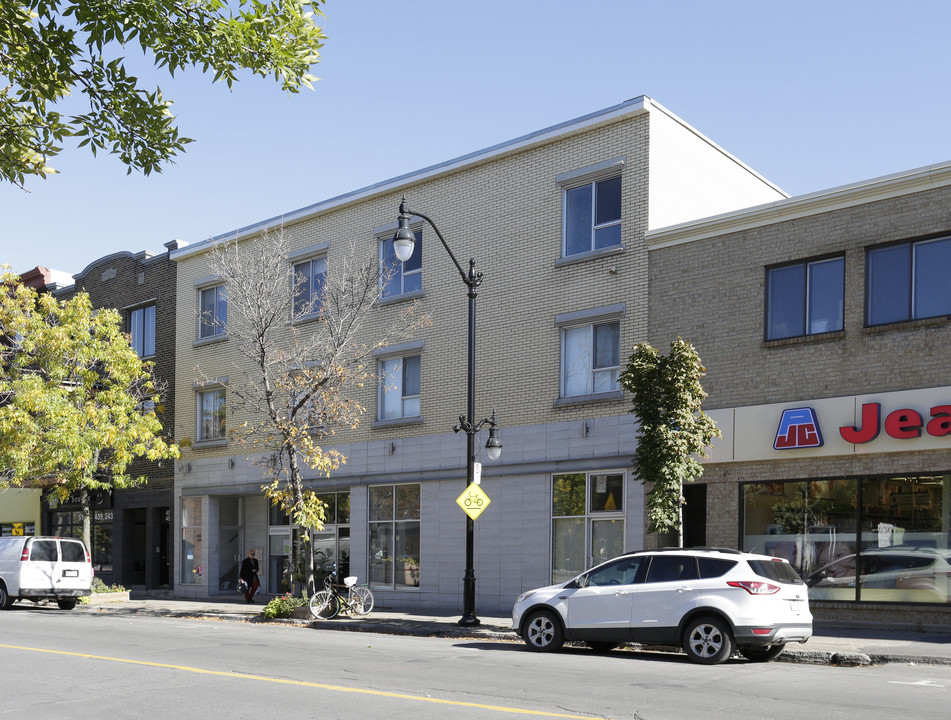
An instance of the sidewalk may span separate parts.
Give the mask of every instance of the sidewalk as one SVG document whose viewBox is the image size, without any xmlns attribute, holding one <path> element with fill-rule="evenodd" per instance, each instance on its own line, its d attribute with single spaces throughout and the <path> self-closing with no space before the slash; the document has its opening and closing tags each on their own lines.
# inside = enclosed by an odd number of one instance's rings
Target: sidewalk
<svg viewBox="0 0 951 720">
<path fill-rule="evenodd" d="M 260 615 L 266 597 L 251 605 L 239 597 L 224 596 L 210 599 L 134 599 L 122 602 L 77 606 L 84 612 L 183 618 L 205 618 L 239 622 L 271 622 L 320 629 L 453 638 L 481 638 L 516 642 L 520 639 L 511 629 L 511 620 L 507 617 L 478 616 L 482 624 L 475 627 L 460 627 L 457 623 L 458 615 L 449 616 L 398 612 L 381 609 L 361 617 L 339 616 L 331 620 L 297 619 L 264 620 Z M 888 663 L 951 665 L 951 633 L 926 633 L 868 628 L 852 629 L 817 625 L 812 638 L 805 644 L 790 644 L 777 661 L 832 665 L 864 665 Z"/>
</svg>

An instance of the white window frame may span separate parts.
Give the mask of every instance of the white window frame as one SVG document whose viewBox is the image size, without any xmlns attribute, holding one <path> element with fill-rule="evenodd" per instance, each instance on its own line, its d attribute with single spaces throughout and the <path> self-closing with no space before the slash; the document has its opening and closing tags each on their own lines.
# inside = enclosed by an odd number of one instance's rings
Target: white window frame
<svg viewBox="0 0 951 720">
<path fill-rule="evenodd" d="M 625 311 L 625 303 L 570 313 L 556 316 L 555 323 L 560 330 L 561 354 L 559 399 L 569 401 L 593 397 L 613 397 L 621 394 L 619 382 L 620 368 L 620 349 L 621 319 Z M 569 378 L 569 336 L 580 337 L 586 331 L 590 340 L 590 360 L 587 370 L 586 386 L 587 392 L 568 394 Z M 614 324 L 617 328 L 617 365 L 595 366 L 597 327 Z M 614 376 L 609 388 L 598 389 L 599 376 L 610 374 Z"/>
<path fill-rule="evenodd" d="M 380 359 L 378 363 L 378 370 L 380 381 L 378 399 L 378 420 L 396 420 L 421 416 L 420 410 L 421 356 L 417 354 L 396 356 Z M 417 375 L 415 382 L 417 392 L 407 394 L 406 387 L 413 384 L 407 382 L 407 372 L 414 366 Z M 397 403 L 398 399 L 399 414 L 387 414 L 387 407 L 393 408 Z M 392 398 L 386 397 L 391 393 L 395 393 Z M 407 361 L 413 361 L 408 368 Z"/>
<path fill-rule="evenodd" d="M 621 226 L 624 207 L 620 207 L 618 217 L 601 223 L 597 223 L 597 193 L 599 184 L 611 180 L 620 180 L 620 202 L 623 203 L 623 182 L 622 171 L 626 161 L 626 156 L 621 156 L 575 170 L 559 174 L 556 178 L 556 182 L 562 189 L 562 244 L 561 248 L 562 258 L 569 259 L 594 254 L 616 251 L 623 246 L 623 239 L 620 230 L 618 234 L 618 241 L 600 248 L 596 246 L 596 238 L 598 231 Z M 589 241 L 586 249 L 569 252 L 568 224 L 569 220 L 569 194 L 588 188 L 590 195 L 590 230 Z"/>
<path fill-rule="evenodd" d="M 293 300 L 292 312 L 294 320 L 308 319 L 318 316 L 321 310 L 321 295 L 324 289 L 327 272 L 327 261 L 326 254 L 292 260 L 291 265 Z M 315 262 L 321 264 L 324 269 L 315 275 L 321 277 L 315 298 L 314 282 L 315 274 L 313 270 Z M 309 271 L 306 276 L 306 283 L 300 282 L 298 268 L 306 263 L 309 267 Z M 298 292 L 306 287 L 308 297 L 299 301 Z"/>
<path fill-rule="evenodd" d="M 225 441 L 227 437 L 227 395 L 224 383 L 218 382 L 212 384 L 203 384 L 196 388 L 196 443 L 212 443 Z M 206 411 L 205 399 L 213 396 L 219 396 L 220 407 L 224 412 L 224 416 L 220 424 L 220 432 L 218 423 L 214 424 L 214 434 L 209 436 L 204 431 L 204 415 Z M 211 408 L 212 413 L 216 412 L 216 408 Z"/>
<path fill-rule="evenodd" d="M 379 249 L 380 284 L 379 294 L 382 301 L 408 297 L 422 292 L 422 230 L 419 226 L 411 228 L 416 240 L 412 257 L 405 263 L 398 261 L 394 252 L 392 256 L 393 260 L 391 265 L 393 274 L 388 278 L 384 277 L 387 271 L 387 247 L 393 248 L 393 233 L 378 237 Z M 405 266 L 417 259 L 419 266 L 407 271 Z"/>
<path fill-rule="evenodd" d="M 377 363 L 378 386 L 377 391 L 377 408 L 375 426 L 391 424 L 402 424 L 408 422 L 421 422 L 422 353 L 425 346 L 425 341 L 413 341 L 387 346 L 374 352 L 373 356 Z M 404 361 L 409 358 L 418 358 L 419 376 L 416 383 L 419 388 L 419 393 L 404 394 L 406 365 Z M 385 416 L 385 395 L 390 392 L 399 393 L 400 415 Z M 388 376 L 397 371 L 401 374 L 396 383 Z M 393 367 L 395 362 L 399 362 L 399 368 Z"/>
<path fill-rule="evenodd" d="M 227 289 L 225 284 L 221 282 L 216 282 L 203 285 L 197 288 L 198 295 L 197 299 L 198 305 L 198 340 L 209 340 L 224 337 L 227 331 Z M 214 307 L 213 314 L 207 321 L 202 309 L 204 296 L 208 292 L 214 292 Z M 224 307 L 224 318 L 221 319 L 221 307 Z"/>
</svg>

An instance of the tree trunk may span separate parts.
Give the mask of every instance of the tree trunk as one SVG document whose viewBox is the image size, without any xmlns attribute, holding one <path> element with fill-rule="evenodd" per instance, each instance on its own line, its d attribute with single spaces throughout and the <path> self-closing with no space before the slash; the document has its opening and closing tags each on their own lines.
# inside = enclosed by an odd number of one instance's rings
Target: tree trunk
<svg viewBox="0 0 951 720">
<path fill-rule="evenodd" d="M 91 510 L 90 506 L 91 500 L 89 489 L 84 487 L 80 492 L 81 503 L 82 539 L 92 558 L 93 550 L 92 545 L 91 522 Z"/>
<path fill-rule="evenodd" d="M 288 461 L 288 468 L 290 475 L 290 482 L 293 489 L 294 500 L 296 507 L 303 507 L 303 483 L 297 459 L 295 448 L 290 443 L 287 447 Z M 305 552 L 304 565 L 306 572 L 306 596 L 310 597 L 316 591 L 315 584 L 315 570 L 313 553 L 310 542 L 310 528 L 301 528 L 302 532 L 306 532 L 307 536 L 302 536 L 301 549 Z M 297 558 L 294 558 L 294 566 L 297 566 Z"/>
</svg>

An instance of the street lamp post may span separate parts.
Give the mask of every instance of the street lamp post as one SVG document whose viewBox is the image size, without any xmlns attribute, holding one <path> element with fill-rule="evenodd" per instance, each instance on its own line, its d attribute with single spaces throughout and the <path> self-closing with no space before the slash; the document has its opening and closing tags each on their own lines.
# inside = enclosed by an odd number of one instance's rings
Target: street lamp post
<svg viewBox="0 0 951 720">
<path fill-rule="evenodd" d="M 475 260 L 470 258 L 468 272 L 464 271 L 434 222 L 424 214 L 407 209 L 405 198 L 399 205 L 398 228 L 393 239 L 395 255 L 402 262 L 406 262 L 412 255 L 416 238 L 410 227 L 410 219 L 415 216 L 425 220 L 433 229 L 453 262 L 468 290 L 468 351 L 467 374 L 467 415 L 459 415 L 459 425 L 452 427 L 455 432 L 464 431 L 467 436 L 466 465 L 467 473 L 467 486 L 475 482 L 475 437 L 484 426 L 489 426 L 489 437 L 485 447 L 490 460 L 496 460 L 500 455 L 502 447 L 494 410 L 491 417 L 475 422 L 475 311 L 476 291 L 483 281 L 483 273 L 475 271 Z M 467 516 L 466 535 L 466 565 L 464 577 L 464 592 L 463 615 L 457 623 L 462 626 L 478 626 L 480 622 L 475 613 L 474 530 L 474 520 Z"/>
</svg>

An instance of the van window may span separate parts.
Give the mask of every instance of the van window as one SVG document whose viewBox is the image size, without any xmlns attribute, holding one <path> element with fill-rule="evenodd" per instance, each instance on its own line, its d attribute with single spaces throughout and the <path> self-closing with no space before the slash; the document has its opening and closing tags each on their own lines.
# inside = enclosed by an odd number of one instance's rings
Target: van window
<svg viewBox="0 0 951 720">
<path fill-rule="evenodd" d="M 33 542 L 30 557 L 31 561 L 42 561 L 55 562 L 58 558 L 57 548 L 55 540 L 38 540 Z"/>
<path fill-rule="evenodd" d="M 85 554 L 84 547 L 79 543 L 75 542 L 63 541 L 61 545 L 62 558 L 64 562 L 85 562 Z"/>
</svg>

